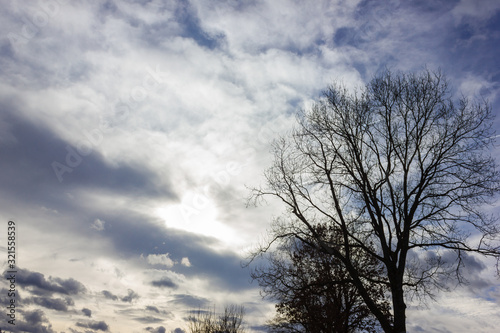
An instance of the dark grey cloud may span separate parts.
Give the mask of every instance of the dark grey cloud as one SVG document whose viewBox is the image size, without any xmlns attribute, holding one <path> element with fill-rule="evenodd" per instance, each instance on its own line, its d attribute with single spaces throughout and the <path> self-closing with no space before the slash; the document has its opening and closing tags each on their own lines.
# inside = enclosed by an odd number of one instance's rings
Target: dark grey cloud
<svg viewBox="0 0 500 333">
<path fill-rule="evenodd" d="M 489 288 L 491 285 L 491 281 L 489 281 L 487 277 L 483 277 L 479 274 L 486 270 L 487 266 L 477 258 L 472 255 L 466 253 L 462 255 L 464 267 L 463 271 L 465 280 L 469 287 L 476 290 L 485 289 Z"/>
<path fill-rule="evenodd" d="M 73 300 L 71 298 L 63 299 L 59 298 L 41 297 L 34 297 L 26 301 L 30 301 L 37 305 L 50 309 L 57 310 L 55 311 L 67 312 L 68 310 L 68 306 L 73 306 L 74 304 Z"/>
<path fill-rule="evenodd" d="M 485 264 L 472 255 L 467 253 L 462 254 L 462 258 L 464 265 L 469 272 L 469 273 L 473 274 L 477 274 L 485 270 L 487 267 Z"/>
<path fill-rule="evenodd" d="M 160 326 L 156 328 L 150 327 L 146 327 L 145 330 L 151 333 L 165 333 L 166 331 L 165 327 L 161 326 Z M 174 333 L 186 333 L 183 331 L 176 331 L 179 329 L 177 329 L 172 332 Z"/>
<path fill-rule="evenodd" d="M 146 311 L 151 311 L 156 313 L 160 313 L 159 309 L 155 306 L 146 306 Z"/>
<path fill-rule="evenodd" d="M 160 311 L 155 306 L 156 311 L 148 310 L 146 307 L 146 311 L 150 312 L 154 312 L 154 314 L 149 313 L 145 312 L 145 308 L 134 308 L 129 306 L 117 312 L 122 316 L 141 323 L 146 324 L 161 323 L 167 320 L 171 320 L 175 317 L 171 312 L 165 311 Z"/>
<path fill-rule="evenodd" d="M 173 333 L 186 333 L 186 331 L 180 328 L 176 328 L 174 331 L 173 329 Z M 164 333 L 162 332 L 157 332 L 160 333 Z"/>
<path fill-rule="evenodd" d="M 105 139 L 105 134 L 101 129 L 97 128 L 90 132 L 82 131 L 82 138 L 80 143 L 74 146 L 57 137 L 53 132 L 40 124 L 36 124 L 15 114 L 17 107 L 4 101 L 0 105 L 0 112 L 2 119 L 10 128 L 10 133 L 15 138 L 14 142 L 0 143 L 2 151 L 0 182 L 4 190 L 12 196 L 22 200 L 52 207 L 61 211 L 73 208 L 74 204 L 63 195 L 68 188 L 78 188 L 93 189 L 102 188 L 121 193 L 127 193 L 140 197 L 155 197 L 175 200 L 176 196 L 167 186 L 158 187 L 155 183 L 155 175 L 146 169 L 140 169 L 128 165 L 110 166 L 105 160 L 95 149 L 85 156 L 81 154 L 85 150 L 79 150 L 78 145 L 96 147 L 91 142 L 98 143 Z"/>
<path fill-rule="evenodd" d="M 157 287 L 163 288 L 164 287 L 173 289 L 177 289 L 178 287 L 178 285 L 176 284 L 170 279 L 166 277 L 163 278 L 159 280 L 155 280 L 151 282 L 151 285 Z"/>
<path fill-rule="evenodd" d="M 172 296 L 175 298 L 170 302 L 176 305 L 181 305 L 186 306 L 192 308 L 196 308 L 198 309 L 207 307 L 210 303 L 208 299 L 201 297 L 191 295 L 183 294 L 177 294 Z"/>
<path fill-rule="evenodd" d="M 118 296 L 117 296 L 106 290 L 103 290 L 101 293 L 103 294 L 105 298 L 115 301 L 118 300 Z"/>
<path fill-rule="evenodd" d="M 71 295 L 75 295 L 80 293 L 84 293 L 86 290 L 85 286 L 80 282 L 72 278 L 65 279 L 49 277 L 49 281 L 53 281 L 57 284 L 61 286 L 61 287 L 65 292 L 67 294 Z"/>
<path fill-rule="evenodd" d="M 136 317 L 133 319 L 139 322 L 147 324 L 148 323 L 160 323 L 164 321 L 163 319 L 151 316 L 146 316 L 142 317 Z"/>
<path fill-rule="evenodd" d="M 49 277 L 47 280 L 43 274 L 19 268 L 16 275 L 16 280 L 19 286 L 26 288 L 27 287 L 32 287 L 31 292 L 38 295 L 52 295 L 53 293 L 57 293 L 67 295 L 75 295 L 85 293 L 86 289 L 84 285 L 73 278 L 65 279 Z M 9 278 L 9 273 L 4 271 L 4 277 Z"/>
<path fill-rule="evenodd" d="M 25 312 L 23 316 L 27 323 L 33 324 L 37 323 L 48 322 L 48 321 L 45 316 L 43 311 L 39 310 L 35 310 L 33 311 L 29 311 Z"/>
<path fill-rule="evenodd" d="M 135 300 L 139 298 L 140 298 L 139 294 L 130 289 L 129 290 L 127 295 L 122 297 L 121 300 L 121 301 L 125 302 L 129 302 L 130 303 Z"/>
<path fill-rule="evenodd" d="M 146 216 L 142 216 L 128 212 L 123 212 L 123 215 L 108 215 L 103 211 L 100 215 L 110 227 L 103 231 L 103 235 L 110 238 L 115 245 L 116 253 L 132 257 L 136 256 L 163 253 L 171 253 L 173 258 L 179 258 L 188 257 L 192 267 L 186 267 L 182 265 L 176 265 L 170 270 L 189 276 L 195 276 L 199 274 L 203 274 L 212 280 L 214 287 L 223 289 L 238 290 L 250 288 L 248 271 L 241 268 L 241 257 L 229 251 L 212 251 L 211 246 L 220 242 L 213 238 L 175 229 L 169 229 Z"/>
<path fill-rule="evenodd" d="M 120 297 L 114 294 L 107 290 L 103 290 L 101 291 L 102 295 L 106 298 L 114 301 L 121 300 L 122 302 L 126 302 L 130 303 L 135 300 L 139 298 L 141 296 L 134 291 L 130 289 L 127 291 L 127 295 L 123 296 Z"/>
<path fill-rule="evenodd" d="M 9 325 L 9 332 L 18 333 L 16 332 L 44 333 L 56 333 L 51 327 L 51 325 L 45 314 L 42 310 L 36 309 L 38 310 L 23 311 L 22 314 L 23 319 L 16 319 L 15 325 Z"/>
<path fill-rule="evenodd" d="M 128 295 L 122 296 L 118 296 L 114 294 L 107 290 L 102 290 L 101 292 L 103 296 L 107 299 L 109 299 L 115 301 L 119 300 L 123 302 L 127 302 L 130 303 L 135 300 L 139 298 L 141 296 L 131 289 L 128 289 L 127 294 Z"/>
<path fill-rule="evenodd" d="M 85 316 L 90 317 L 92 316 L 92 312 L 91 310 L 87 308 L 84 308 L 81 310 Z"/>
<path fill-rule="evenodd" d="M 487 276 L 483 276 L 480 274 L 489 268 L 474 255 L 464 252 L 459 254 L 451 250 L 444 250 L 428 249 L 418 255 L 414 252 L 410 252 L 408 257 L 409 259 L 407 265 L 408 269 L 418 272 L 416 276 L 427 270 L 435 269 L 439 263 L 441 275 L 436 274 L 436 280 L 439 284 L 452 290 L 456 288 L 461 283 L 466 284 L 470 290 L 480 291 L 488 288 L 491 284 Z"/>
<path fill-rule="evenodd" d="M 6 288 L 1 288 L 0 291 L 0 304 L 9 304 L 11 297 L 7 295 L 10 293 L 12 293 Z M 15 293 L 16 301 L 22 302 L 24 301 L 24 297 L 22 297 L 18 289 Z"/>
<path fill-rule="evenodd" d="M 94 330 L 108 331 L 109 327 L 104 321 L 88 321 L 86 322 L 78 322 L 75 324 L 77 327 L 88 328 Z"/>
</svg>

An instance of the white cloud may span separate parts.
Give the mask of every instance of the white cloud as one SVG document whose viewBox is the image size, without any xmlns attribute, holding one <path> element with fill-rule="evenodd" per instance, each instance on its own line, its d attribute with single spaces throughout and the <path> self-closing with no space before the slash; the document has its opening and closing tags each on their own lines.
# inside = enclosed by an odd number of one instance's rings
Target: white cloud
<svg viewBox="0 0 500 333">
<path fill-rule="evenodd" d="M 492 0 L 474 1 L 476 0 L 461 0 L 454 8 L 451 13 L 454 15 L 458 22 L 465 17 L 475 17 L 484 20 L 488 19 L 500 10 L 500 5 L 498 1 Z"/>
<path fill-rule="evenodd" d="M 147 262 L 152 265 L 162 265 L 168 268 L 172 268 L 176 263 L 169 257 L 169 253 L 164 253 L 166 254 L 157 254 L 155 255 L 151 254 L 147 256 Z"/>
<path fill-rule="evenodd" d="M 420 331 L 425 332 L 444 332 L 465 333 L 469 332 L 490 333 L 496 332 L 500 324 L 500 311 L 497 303 L 477 297 L 473 297 L 462 289 L 461 291 L 456 291 L 449 293 L 443 293 L 437 298 L 437 302 L 430 301 L 426 308 L 409 307 L 407 312 L 408 322 L 408 329 L 416 332 Z"/>
<path fill-rule="evenodd" d="M 231 52 L 255 54 L 269 48 L 276 48 L 298 50 L 302 50 L 309 47 L 319 40 L 327 41 L 336 27 L 344 25 L 357 5 L 357 1 L 317 1 L 313 7 L 308 3 L 299 3 L 286 0 L 287 1 L 265 1 L 234 5 L 227 3 L 222 6 L 215 6 L 203 1 L 196 1 L 203 26 L 215 31 L 221 31 L 226 36 Z"/>
<path fill-rule="evenodd" d="M 181 261 L 181 264 L 187 267 L 191 267 L 191 264 L 188 257 L 183 257 Z"/>
<path fill-rule="evenodd" d="M 90 227 L 96 230 L 101 231 L 105 229 L 105 221 L 98 219 L 96 219 Z"/>
</svg>

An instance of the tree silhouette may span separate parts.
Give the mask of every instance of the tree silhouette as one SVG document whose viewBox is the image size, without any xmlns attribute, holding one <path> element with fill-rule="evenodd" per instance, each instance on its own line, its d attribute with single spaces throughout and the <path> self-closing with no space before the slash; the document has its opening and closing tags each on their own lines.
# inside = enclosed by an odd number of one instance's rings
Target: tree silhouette
<svg viewBox="0 0 500 333">
<path fill-rule="evenodd" d="M 233 305 L 229 305 L 225 307 L 223 314 L 217 314 L 215 310 L 207 310 L 205 311 L 199 310 L 192 315 L 188 317 L 189 323 L 189 333 L 244 333 L 243 323 L 244 311 L 244 307 Z"/>
<path fill-rule="evenodd" d="M 342 86 L 329 86 L 322 98 L 310 109 L 301 113 L 298 118 L 298 127 L 291 135 L 273 142 L 274 163 L 266 172 L 267 186 L 253 190 L 253 198 L 256 202 L 263 196 L 278 197 L 288 210 L 273 222 L 271 242 L 287 238 L 297 238 L 311 243 L 323 252 L 342 262 L 354 286 L 385 332 L 406 332 L 406 299 L 407 295 L 427 296 L 437 287 L 444 287 L 446 278 L 452 277 L 462 281 L 461 270 L 468 252 L 499 258 L 500 254 L 498 243 L 499 229 L 496 220 L 485 213 L 484 205 L 490 202 L 499 191 L 499 174 L 489 151 L 492 141 L 492 113 L 486 101 L 469 101 L 465 96 L 454 102 L 443 73 L 425 70 L 419 73 L 393 73 L 387 71 L 376 77 L 361 91 L 352 94 Z M 368 292 L 373 283 L 389 287 L 393 316 L 388 318 L 378 302 Z M 378 262 L 383 268 L 383 274 L 377 277 L 369 276 L 358 267 L 356 250 Z M 317 232 L 317 224 L 328 224 L 341 235 L 333 243 Z M 268 243 L 260 251 L 268 249 Z"/>
<path fill-rule="evenodd" d="M 378 325 L 375 318 L 370 312 L 354 286 L 342 262 L 336 258 L 324 253 L 314 246 L 314 242 L 305 242 L 293 237 L 277 249 L 267 254 L 265 264 L 253 271 L 252 277 L 258 281 L 263 290 L 265 296 L 277 301 L 277 315 L 269 326 L 272 332 L 284 332 L 347 333 L 360 331 L 369 332 L 377 332 Z M 387 288 L 383 285 L 374 284 L 368 291 L 373 299 L 377 299 L 385 313 L 389 317 L 389 304 L 386 297 Z M 366 275 L 379 276 L 382 272 L 380 265 L 372 259 L 359 257 L 357 261 L 359 267 Z M 333 242 L 333 237 L 339 237 L 340 233 L 333 231 L 327 225 L 316 226 L 316 233 L 331 243 L 338 243 L 338 239 Z"/>
</svg>

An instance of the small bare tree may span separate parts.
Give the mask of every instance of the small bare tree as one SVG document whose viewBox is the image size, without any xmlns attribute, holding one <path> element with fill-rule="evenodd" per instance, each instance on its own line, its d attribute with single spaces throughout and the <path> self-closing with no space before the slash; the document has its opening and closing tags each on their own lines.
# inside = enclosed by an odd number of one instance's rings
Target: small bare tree
<svg viewBox="0 0 500 333">
<path fill-rule="evenodd" d="M 273 222 L 272 243 L 289 237 L 310 241 L 323 252 L 342 262 L 354 286 L 385 332 L 406 332 L 406 298 L 408 294 L 428 296 L 434 287 L 443 287 L 446 276 L 452 275 L 462 282 L 460 271 L 469 252 L 500 259 L 500 249 L 498 245 L 499 228 L 496 220 L 485 213 L 484 206 L 498 194 L 500 181 L 495 162 L 489 153 L 492 137 L 492 114 L 487 102 L 472 102 L 463 96 L 456 103 L 450 95 L 448 84 L 443 74 L 426 70 L 420 73 L 392 73 L 388 71 L 375 78 L 360 92 L 352 94 L 344 87 L 332 86 L 324 93 L 324 97 L 309 110 L 301 113 L 298 120 L 299 126 L 291 135 L 274 142 L 274 164 L 266 172 L 267 186 L 253 190 L 253 200 L 269 195 L 279 198 L 287 208 L 286 213 Z M 389 288 L 393 311 L 392 319 L 387 317 L 377 301 L 369 294 L 369 286 L 375 283 Z M 369 276 L 358 268 L 356 250 L 382 264 L 383 272 L 378 276 Z M 339 242 L 326 239 L 314 228 L 319 224 L 331 225 L 340 233 Z M 444 260 L 454 254 L 455 261 Z M 265 251 L 269 243 L 260 250 Z"/>
<path fill-rule="evenodd" d="M 189 323 L 189 333 L 244 333 L 243 323 L 244 311 L 243 306 L 229 305 L 225 307 L 223 314 L 217 314 L 215 310 L 199 310 L 192 315 L 188 317 Z"/>
</svg>

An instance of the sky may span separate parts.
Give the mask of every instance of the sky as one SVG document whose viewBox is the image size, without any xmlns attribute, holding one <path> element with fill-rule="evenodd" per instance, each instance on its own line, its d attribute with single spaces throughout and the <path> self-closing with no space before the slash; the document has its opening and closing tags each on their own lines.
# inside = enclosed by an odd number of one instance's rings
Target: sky
<svg viewBox="0 0 500 333">
<path fill-rule="evenodd" d="M 262 332 L 264 323 L 273 316 L 274 304 L 260 297 L 258 284 L 250 279 L 250 268 L 243 267 L 249 252 L 264 240 L 271 221 L 284 208 L 272 201 L 256 207 L 246 205 L 251 188 L 264 183 L 263 171 L 271 164 L 270 141 L 293 128 L 296 111 L 309 108 L 329 84 L 342 81 L 350 90 L 362 86 L 383 69 L 417 71 L 426 68 L 445 71 L 456 94 L 488 99 L 495 114 L 500 113 L 500 2 L 494 0 L 420 1 L 298 1 L 287 0 L 237 1 L 224 0 L 2 1 L 0 12 L 0 258 L 3 272 L 7 272 L 7 221 L 16 222 L 16 326 L 7 324 L 8 272 L 0 283 L 0 328 L 16 332 L 151 332 L 185 332 L 190 311 L 233 304 L 244 305 L 247 332 Z M 436 295 L 436 301 L 408 301 L 408 332 L 494 332 L 500 324 L 500 284 L 491 261 L 470 256 L 465 274 L 470 283 Z"/>
</svg>

